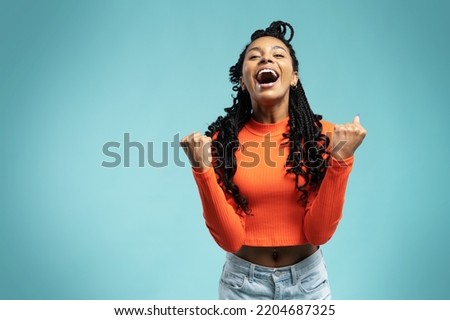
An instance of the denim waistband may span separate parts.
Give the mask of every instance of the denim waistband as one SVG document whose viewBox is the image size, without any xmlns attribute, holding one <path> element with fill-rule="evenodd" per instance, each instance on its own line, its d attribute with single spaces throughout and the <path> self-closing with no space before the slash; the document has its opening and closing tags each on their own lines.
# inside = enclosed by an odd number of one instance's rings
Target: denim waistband
<svg viewBox="0 0 450 320">
<path fill-rule="evenodd" d="M 307 272 L 323 262 L 323 255 L 320 247 L 316 252 L 298 263 L 289 266 L 277 267 L 268 267 L 252 263 L 233 254 L 227 252 L 226 269 L 229 271 L 234 271 L 245 274 L 250 282 L 252 282 L 254 278 L 272 278 L 281 280 L 285 280 L 287 278 L 291 278 L 294 285 L 295 285 L 299 276 Z"/>
</svg>

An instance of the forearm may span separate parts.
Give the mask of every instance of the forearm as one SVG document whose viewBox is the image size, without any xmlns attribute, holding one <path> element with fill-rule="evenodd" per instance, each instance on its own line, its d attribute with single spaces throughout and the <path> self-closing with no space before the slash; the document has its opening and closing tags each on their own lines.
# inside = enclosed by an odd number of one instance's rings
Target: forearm
<svg viewBox="0 0 450 320">
<path fill-rule="evenodd" d="M 346 187 L 353 163 L 353 157 L 340 161 L 333 158 L 330 159 L 330 164 L 316 196 L 308 206 L 305 213 L 304 225 L 305 235 L 308 240 L 311 244 L 320 245 L 325 243 L 331 238 L 335 231 L 342 216 Z"/>
<path fill-rule="evenodd" d="M 194 177 L 197 184 L 202 204 L 205 221 L 210 232 L 217 244 L 226 251 L 231 252 L 237 252 L 243 244 L 245 235 L 244 226 L 244 217 L 240 216 L 236 211 L 236 207 L 232 199 L 227 200 L 224 192 L 217 182 L 216 176 L 212 168 L 204 172 L 199 172 L 193 171 Z"/>
</svg>

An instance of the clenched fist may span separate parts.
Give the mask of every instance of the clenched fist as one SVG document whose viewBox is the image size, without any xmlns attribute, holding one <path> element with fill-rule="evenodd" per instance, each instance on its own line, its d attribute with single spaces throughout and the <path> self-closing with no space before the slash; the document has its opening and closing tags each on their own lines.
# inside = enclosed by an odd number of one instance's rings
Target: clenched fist
<svg viewBox="0 0 450 320">
<path fill-rule="evenodd" d="M 189 160 L 192 167 L 201 172 L 208 170 L 212 166 L 211 161 L 212 161 L 211 150 L 211 138 L 196 132 L 182 138 L 180 144 L 187 156 Z"/>
<path fill-rule="evenodd" d="M 368 132 L 364 128 L 360 123 L 360 120 L 357 114 L 354 118 L 352 123 L 340 124 L 335 125 L 334 134 L 333 134 L 331 155 L 338 160 L 342 160 L 351 157 L 362 142 Z"/>
</svg>

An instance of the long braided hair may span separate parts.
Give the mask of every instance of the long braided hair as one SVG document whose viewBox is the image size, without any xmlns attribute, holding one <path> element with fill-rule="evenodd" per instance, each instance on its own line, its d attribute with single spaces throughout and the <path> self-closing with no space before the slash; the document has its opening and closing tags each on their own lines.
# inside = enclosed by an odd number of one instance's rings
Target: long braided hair
<svg viewBox="0 0 450 320">
<path fill-rule="evenodd" d="M 250 43 L 248 43 L 240 55 L 236 64 L 230 67 L 229 75 L 233 91 L 237 92 L 231 107 L 225 108 L 226 116 L 220 116 L 209 126 L 205 134 L 210 137 L 214 137 L 212 144 L 212 159 L 221 159 L 221 161 L 213 161 L 214 169 L 218 177 L 218 181 L 227 193 L 231 194 L 238 208 L 243 210 L 247 215 L 251 212 L 248 201 L 239 191 L 239 187 L 234 183 L 233 178 L 237 169 L 237 161 L 234 152 L 240 148 L 238 134 L 243 127 L 250 119 L 252 112 L 251 98 L 248 92 L 244 92 L 240 86 L 240 81 L 246 50 L 253 41 L 261 37 L 268 36 L 274 37 L 282 41 L 288 47 L 293 63 L 293 69 L 298 72 L 298 61 L 291 43 L 294 33 L 293 27 L 288 23 L 281 21 L 276 21 L 271 23 L 269 27 L 264 30 L 257 30 L 252 34 Z M 295 187 L 300 193 L 299 201 L 301 205 L 306 206 L 308 197 L 310 191 L 315 191 L 319 188 L 325 174 L 329 155 L 327 148 L 329 144 L 329 138 L 322 133 L 321 116 L 313 113 L 310 107 L 301 83 L 299 79 L 295 87 L 291 87 L 289 95 L 289 131 L 283 135 L 288 139 L 289 153 L 285 165 L 287 174 L 295 174 Z M 291 32 L 289 38 L 285 38 L 287 29 Z"/>
</svg>

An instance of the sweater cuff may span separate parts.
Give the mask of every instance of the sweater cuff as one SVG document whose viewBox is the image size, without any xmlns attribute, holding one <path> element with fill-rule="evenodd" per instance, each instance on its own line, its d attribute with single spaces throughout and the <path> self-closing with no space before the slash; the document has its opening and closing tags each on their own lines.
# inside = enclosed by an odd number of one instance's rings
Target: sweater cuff
<svg viewBox="0 0 450 320">
<path fill-rule="evenodd" d="M 342 168 L 352 168 L 354 161 L 354 156 L 351 156 L 347 158 L 338 160 L 332 156 L 330 156 L 330 160 L 328 164 L 329 167 Z"/>
<path fill-rule="evenodd" d="M 192 172 L 195 180 L 198 181 L 204 180 L 203 181 L 211 179 L 211 177 L 214 177 L 214 180 L 216 180 L 215 173 L 214 169 L 211 167 L 204 171 L 198 171 L 194 168 L 192 168 Z"/>
</svg>

